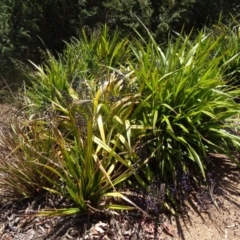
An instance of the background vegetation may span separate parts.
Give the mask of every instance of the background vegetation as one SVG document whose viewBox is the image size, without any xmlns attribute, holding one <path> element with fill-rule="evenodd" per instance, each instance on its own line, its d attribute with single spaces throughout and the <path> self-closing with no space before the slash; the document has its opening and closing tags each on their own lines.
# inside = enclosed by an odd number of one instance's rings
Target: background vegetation
<svg viewBox="0 0 240 240">
<path fill-rule="evenodd" d="M 54 53 L 63 51 L 64 41 L 68 41 L 73 36 L 77 37 L 81 33 L 81 29 L 85 28 L 89 34 L 95 29 L 106 23 L 112 30 L 118 28 L 125 33 L 133 34 L 133 28 L 139 31 L 142 35 L 146 34 L 138 20 L 134 16 L 136 14 L 156 38 L 157 42 L 162 42 L 166 41 L 168 34 L 174 31 L 180 32 L 183 26 L 186 32 L 189 32 L 193 27 L 195 31 L 202 29 L 205 26 L 210 27 L 217 22 L 221 12 L 222 14 L 221 21 L 226 24 L 231 18 L 230 13 L 234 15 L 236 19 L 239 17 L 239 5 L 237 0 L 227 1 L 217 0 L 213 1 L 191 0 L 163 0 L 159 1 L 153 0 L 110 0 L 106 1 L 78 0 L 56 0 L 38 1 L 2 0 L 0 8 L 0 71 L 2 75 L 6 76 L 10 73 L 14 74 L 16 66 L 23 67 L 17 60 L 19 60 L 24 63 L 29 59 L 37 63 L 44 59 L 44 55 L 41 50 L 49 50 Z"/>
</svg>

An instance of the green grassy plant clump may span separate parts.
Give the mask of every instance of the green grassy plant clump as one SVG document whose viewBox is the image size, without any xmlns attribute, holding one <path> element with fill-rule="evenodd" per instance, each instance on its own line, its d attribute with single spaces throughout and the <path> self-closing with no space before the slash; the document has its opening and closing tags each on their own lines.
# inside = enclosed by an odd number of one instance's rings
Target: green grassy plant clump
<svg viewBox="0 0 240 240">
<path fill-rule="evenodd" d="M 230 84 L 234 84 L 235 86 L 239 86 L 240 84 L 239 80 L 240 78 L 240 58 L 239 54 L 240 50 L 240 24 L 232 15 L 232 21 L 227 25 L 221 24 L 221 23 L 215 26 L 214 26 L 213 30 L 209 30 L 213 33 L 212 35 L 213 39 L 220 35 L 224 35 L 224 37 L 219 45 L 219 49 L 218 55 L 224 55 L 220 62 L 221 65 L 222 63 L 224 74 L 224 79 L 230 83 Z M 232 58 L 234 58 L 230 61 L 228 60 Z"/>
<path fill-rule="evenodd" d="M 69 214 L 100 210 L 104 208 L 127 209 L 140 208 L 128 198 L 122 190 L 125 184 L 133 189 L 142 188 L 149 192 L 153 184 L 160 187 L 166 184 L 166 194 L 174 203 L 177 197 L 170 192 L 169 185 L 183 193 L 188 191 L 186 185 L 181 183 L 181 179 L 189 175 L 196 186 L 206 179 L 207 164 L 205 160 L 208 154 L 214 152 L 226 154 L 238 165 L 231 152 L 232 147 L 240 148 L 240 138 L 230 133 L 228 129 L 237 126 L 236 120 L 239 115 L 240 106 L 233 100 L 240 95 L 240 90 L 228 84 L 224 75 L 224 66 L 238 58 L 238 53 L 226 60 L 227 52 L 220 53 L 226 35 L 222 34 L 215 38 L 201 31 L 195 38 L 178 34 L 163 46 L 159 46 L 149 32 L 149 40 L 138 37 L 130 42 L 126 39 L 120 39 L 118 32 L 110 35 L 106 26 L 101 31 L 89 38 L 85 36 L 80 40 L 75 39 L 67 45 L 65 52 L 56 59 L 50 53 L 48 61 L 42 66 L 35 66 L 36 70 L 31 76 L 31 85 L 24 94 L 25 111 L 27 116 L 23 125 L 13 125 L 14 138 L 10 140 L 12 135 L 3 136 L 3 142 L 10 141 L 7 159 L 1 154 L 0 169 L 4 181 L 0 181 L 1 187 L 9 188 L 12 193 L 28 197 L 41 190 L 69 198 L 74 202 L 74 207 L 56 210 L 42 211 L 41 214 Z M 169 201 L 164 204 L 170 209 Z M 128 203 L 123 205 L 122 200 Z"/>
<path fill-rule="evenodd" d="M 181 188 L 180 192 L 186 192 L 186 184 L 181 185 L 181 178 L 187 175 L 191 176 L 192 181 L 199 184 L 206 178 L 206 163 L 205 158 L 209 153 L 216 152 L 228 155 L 234 162 L 238 164 L 237 160 L 232 156 L 232 145 L 239 149 L 239 137 L 232 135 L 228 131 L 231 127 L 230 119 L 238 115 L 240 107 L 234 100 L 239 94 L 239 89 L 229 84 L 224 74 L 227 66 L 239 58 L 239 53 L 229 56 L 227 50 L 222 52 L 222 47 L 226 39 L 226 32 L 213 40 L 212 35 L 201 31 L 196 38 L 192 39 L 188 36 L 177 35 L 175 39 L 169 40 L 166 47 L 161 48 L 150 35 L 150 40 L 130 44 L 136 58 L 130 64 L 130 69 L 138 87 L 137 92 L 141 97 L 139 102 L 130 117 L 132 122 L 145 127 L 146 132 L 138 137 L 148 142 L 147 147 L 152 154 L 152 158 L 148 161 L 149 167 L 152 171 L 154 178 L 158 177 L 161 182 L 167 183 L 175 188 Z"/>
</svg>

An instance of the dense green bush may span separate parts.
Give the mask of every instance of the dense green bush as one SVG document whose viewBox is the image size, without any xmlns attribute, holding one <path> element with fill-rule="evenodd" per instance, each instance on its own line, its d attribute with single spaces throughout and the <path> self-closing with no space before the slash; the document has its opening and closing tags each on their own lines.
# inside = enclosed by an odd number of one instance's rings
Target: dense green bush
<svg viewBox="0 0 240 240">
<path fill-rule="evenodd" d="M 184 24 L 186 31 L 190 31 L 193 27 L 199 30 L 205 25 L 210 26 L 218 20 L 220 12 L 223 11 L 222 18 L 225 22 L 229 19 L 229 12 L 233 13 L 236 18 L 239 11 L 238 1 L 225 1 L 179 0 L 175 1 L 169 0 L 126 0 L 97 1 L 87 0 L 82 1 L 74 0 L 60 0 L 38 1 L 2 0 L 0 8 L 0 70 L 2 74 L 13 71 L 14 66 L 22 67 L 18 60 L 25 62 L 27 58 L 37 63 L 41 61 L 41 49 L 48 49 L 54 53 L 63 51 L 64 45 L 64 41 L 68 41 L 73 36 L 78 37 L 84 27 L 90 35 L 93 30 L 106 23 L 113 30 L 117 28 L 126 32 L 133 34 L 133 27 L 144 36 L 145 32 L 135 15 L 139 17 L 156 38 L 159 42 L 167 39 L 168 34 L 173 30 L 179 32 Z"/>
<path fill-rule="evenodd" d="M 41 2 L 37 1 L 3 0 L 0 7 L 0 17 L 1 21 L 0 30 L 0 72 L 4 75 L 14 75 L 15 69 L 13 68 L 23 69 L 22 63 L 26 64 L 28 59 L 38 63 L 41 61 L 41 49 L 45 50 L 47 48 L 53 51 L 61 51 L 64 46 L 64 40 L 69 40 L 72 36 L 76 35 L 76 32 L 79 26 L 78 21 L 79 8 L 78 7 L 78 1 L 67 1 L 63 0 L 45 1 Z"/>
</svg>

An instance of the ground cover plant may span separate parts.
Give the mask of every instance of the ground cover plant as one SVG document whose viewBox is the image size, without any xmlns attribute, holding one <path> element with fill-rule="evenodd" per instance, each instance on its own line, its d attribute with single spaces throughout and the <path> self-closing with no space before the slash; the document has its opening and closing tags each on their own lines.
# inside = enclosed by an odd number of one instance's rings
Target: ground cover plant
<svg viewBox="0 0 240 240">
<path fill-rule="evenodd" d="M 148 31 L 148 40 L 140 36 L 134 40 L 121 39 L 117 32 L 112 36 L 105 25 L 101 31 L 94 34 L 89 38 L 84 34 L 81 40 L 74 39 L 68 43 L 64 52 L 56 58 L 49 53 L 47 61 L 41 66 L 32 63 L 36 70 L 30 73 L 31 85 L 24 91 L 21 99 L 25 114 L 17 124 L 13 122 L 11 134 L 2 136 L 1 146 L 8 155 L 0 155 L 1 188 L 8 189 L 13 196 L 29 197 L 46 191 L 72 200 L 73 205 L 68 208 L 53 210 L 41 210 L 41 215 L 68 214 L 94 212 L 107 208 L 126 210 L 136 209 L 153 213 L 159 212 L 165 207 L 175 213 L 179 203 L 195 188 L 207 181 L 207 167 L 206 160 L 209 153 L 215 152 L 227 154 L 233 162 L 239 164 L 232 156 L 232 147 L 240 149 L 240 138 L 227 130 L 236 126 L 240 107 L 234 100 L 240 95 L 240 90 L 229 83 L 226 78 L 232 74 L 224 75 L 226 67 L 232 62 L 239 59 L 239 54 L 228 56 L 228 49 L 222 51 L 223 44 L 226 39 L 226 32 L 216 37 L 202 30 L 195 38 L 190 35 L 178 34 L 164 45 L 159 45 Z M 125 186 L 138 193 L 138 203 L 124 192 Z M 147 193 L 150 197 L 147 202 L 142 198 Z"/>
</svg>

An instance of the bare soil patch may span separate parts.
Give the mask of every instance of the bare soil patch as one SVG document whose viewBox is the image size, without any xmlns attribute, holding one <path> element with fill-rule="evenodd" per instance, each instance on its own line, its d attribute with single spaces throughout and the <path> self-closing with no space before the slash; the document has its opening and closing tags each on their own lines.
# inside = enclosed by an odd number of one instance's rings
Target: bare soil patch
<svg viewBox="0 0 240 240">
<path fill-rule="evenodd" d="M 213 239 L 211 240 L 236 240 L 240 239 L 240 170 L 235 166 L 223 155 L 214 155 L 212 160 L 216 162 L 216 176 L 216 184 L 212 190 L 213 196 L 213 200 L 217 203 L 217 208 L 213 203 L 210 207 L 206 212 L 200 212 L 196 207 L 189 210 L 189 218 L 185 221 L 182 219 L 177 220 L 174 224 L 175 231 L 178 232 L 178 236 L 174 239 L 184 239 L 188 240 L 192 239 L 207 240 Z"/>
<path fill-rule="evenodd" d="M 11 120 L 14 115 L 14 114 L 16 111 L 16 109 L 14 105 L 13 104 L 9 104 L 5 103 L 6 104 L 0 104 L 0 130 L 2 131 L 4 129 L 8 128 L 8 124 L 10 120 Z"/>
<path fill-rule="evenodd" d="M 233 164 L 223 155 L 214 154 L 211 160 L 215 162 L 214 180 L 216 184 L 212 186 L 211 191 L 212 204 L 205 210 L 200 209 L 194 199 L 188 205 L 187 215 L 183 217 L 168 217 L 162 214 L 157 225 L 152 221 L 140 216 L 125 212 L 115 216 L 112 212 L 64 217 L 38 217 L 34 215 L 37 210 L 47 208 L 57 208 L 66 207 L 69 203 L 65 199 L 49 197 L 49 195 L 39 196 L 33 199 L 15 200 L 9 200 L 4 197 L 4 193 L 0 191 L 0 240 L 10 240 L 19 239 L 32 240 L 79 239 L 172 239 L 193 240 L 191 239 L 206 240 L 236 240 L 240 239 L 240 169 Z M 9 119 L 13 116 L 15 109 L 12 104 L 0 104 L 0 129 L 3 133 L 9 129 L 8 124 Z M 238 158 L 238 153 L 235 157 Z"/>
</svg>

